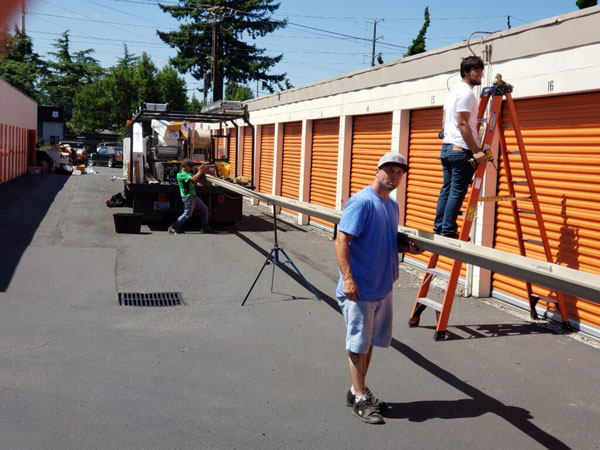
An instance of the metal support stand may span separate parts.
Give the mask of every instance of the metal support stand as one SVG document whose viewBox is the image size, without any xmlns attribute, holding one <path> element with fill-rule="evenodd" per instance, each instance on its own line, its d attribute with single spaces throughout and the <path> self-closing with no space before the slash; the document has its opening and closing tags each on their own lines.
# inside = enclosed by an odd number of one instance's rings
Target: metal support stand
<svg viewBox="0 0 600 450">
<path fill-rule="evenodd" d="M 275 267 L 284 264 L 290 264 L 294 269 L 303 282 L 306 288 L 312 292 L 318 300 L 321 300 L 319 296 L 313 287 L 305 278 L 296 266 L 283 249 L 278 245 L 277 228 L 276 208 L 273 204 L 274 241 L 274 244 L 271 250 L 252 285 L 245 297 L 241 305 L 243 307 L 245 303 L 263 271 L 267 265 L 273 265 L 271 284 L 271 292 L 273 293 Z M 280 251 L 285 258 L 285 261 L 281 261 L 279 254 Z"/>
</svg>

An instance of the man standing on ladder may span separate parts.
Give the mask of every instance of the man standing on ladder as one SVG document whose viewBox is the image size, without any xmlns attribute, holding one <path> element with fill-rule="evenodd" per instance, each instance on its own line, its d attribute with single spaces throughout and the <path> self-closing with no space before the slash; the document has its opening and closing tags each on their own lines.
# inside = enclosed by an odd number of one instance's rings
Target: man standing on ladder
<svg viewBox="0 0 600 450">
<path fill-rule="evenodd" d="M 451 238 L 458 238 L 457 225 L 456 221 L 475 169 L 468 160 L 473 159 L 479 163 L 485 161 L 485 156 L 478 144 L 477 120 L 478 110 L 478 103 L 472 87 L 481 85 L 484 66 L 482 59 L 476 56 L 470 56 L 462 60 L 460 70 L 462 81 L 450 91 L 444 104 L 443 113 L 443 143 L 440 157 L 443 169 L 443 183 L 438 200 L 434 225 L 434 233 Z"/>
<path fill-rule="evenodd" d="M 352 385 L 346 396 L 346 405 L 353 408 L 353 414 L 363 422 L 375 424 L 384 422 L 380 409 L 383 405 L 364 384 L 374 346 L 389 347 L 392 336 L 392 293 L 394 281 L 398 278 L 399 265 L 398 250 L 418 253 L 419 249 L 412 243 L 400 250 L 397 241 L 399 216 L 398 205 L 389 195 L 396 189 L 408 167 L 405 158 L 401 154 L 389 152 L 380 159 L 373 184 L 368 186 L 352 196 L 346 204 L 340 221 L 335 246 L 340 275 L 336 295 L 346 323 L 346 344 Z"/>
</svg>

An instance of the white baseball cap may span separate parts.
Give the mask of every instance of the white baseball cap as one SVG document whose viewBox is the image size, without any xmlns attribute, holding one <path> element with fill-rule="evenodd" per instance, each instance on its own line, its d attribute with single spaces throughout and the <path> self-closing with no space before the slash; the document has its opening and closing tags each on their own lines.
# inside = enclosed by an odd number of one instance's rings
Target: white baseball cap
<svg viewBox="0 0 600 450">
<path fill-rule="evenodd" d="M 378 168 L 381 168 L 383 165 L 390 164 L 396 165 L 402 167 L 406 173 L 408 170 L 408 166 L 406 160 L 404 156 L 398 153 L 393 152 L 389 152 L 384 155 L 380 159 L 378 164 Z"/>
</svg>

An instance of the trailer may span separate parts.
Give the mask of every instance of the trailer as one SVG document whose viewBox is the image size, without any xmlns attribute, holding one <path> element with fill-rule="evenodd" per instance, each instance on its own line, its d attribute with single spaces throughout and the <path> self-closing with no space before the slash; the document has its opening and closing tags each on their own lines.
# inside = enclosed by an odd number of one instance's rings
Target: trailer
<svg viewBox="0 0 600 450">
<path fill-rule="evenodd" d="M 184 211 L 176 176 L 184 160 L 190 159 L 199 164 L 206 164 L 210 175 L 233 179 L 236 174 L 228 174 L 230 153 L 217 146 L 218 140 L 230 139 L 223 129 L 229 122 L 237 131 L 239 119 L 250 128 L 252 135 L 252 167 L 254 167 L 254 127 L 249 121 L 246 107 L 239 102 L 220 101 L 210 105 L 199 113 L 186 111 L 170 111 L 167 104 L 144 103 L 134 114 L 130 123 L 130 136 L 124 140 L 123 167 L 125 197 L 133 208 L 133 212 L 143 214 L 143 222 L 148 223 L 171 220 Z M 205 180 L 196 184 L 196 192 L 209 208 L 209 220 L 215 223 L 234 223 L 241 220 L 243 197 Z M 231 149 L 231 153 L 235 152 L 235 159 L 239 162 L 239 140 L 236 139 L 235 149 Z M 254 183 L 252 178 L 243 183 L 253 189 Z"/>
</svg>

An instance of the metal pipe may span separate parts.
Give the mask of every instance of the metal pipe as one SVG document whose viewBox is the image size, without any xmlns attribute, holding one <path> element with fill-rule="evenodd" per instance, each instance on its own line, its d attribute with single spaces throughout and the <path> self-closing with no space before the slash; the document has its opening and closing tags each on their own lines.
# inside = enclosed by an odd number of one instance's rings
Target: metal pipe
<svg viewBox="0 0 600 450">
<path fill-rule="evenodd" d="M 600 304 L 600 275 L 580 271 L 549 262 L 533 259 L 491 248 L 479 246 L 471 243 L 441 236 L 407 227 L 399 226 L 397 230 L 422 249 L 471 264 L 570 295 L 582 298 Z M 278 196 L 255 192 L 243 187 L 211 176 L 207 176 L 210 182 L 228 189 L 238 194 L 253 198 L 338 224 L 341 217 L 341 211 L 335 209 Z"/>
</svg>

